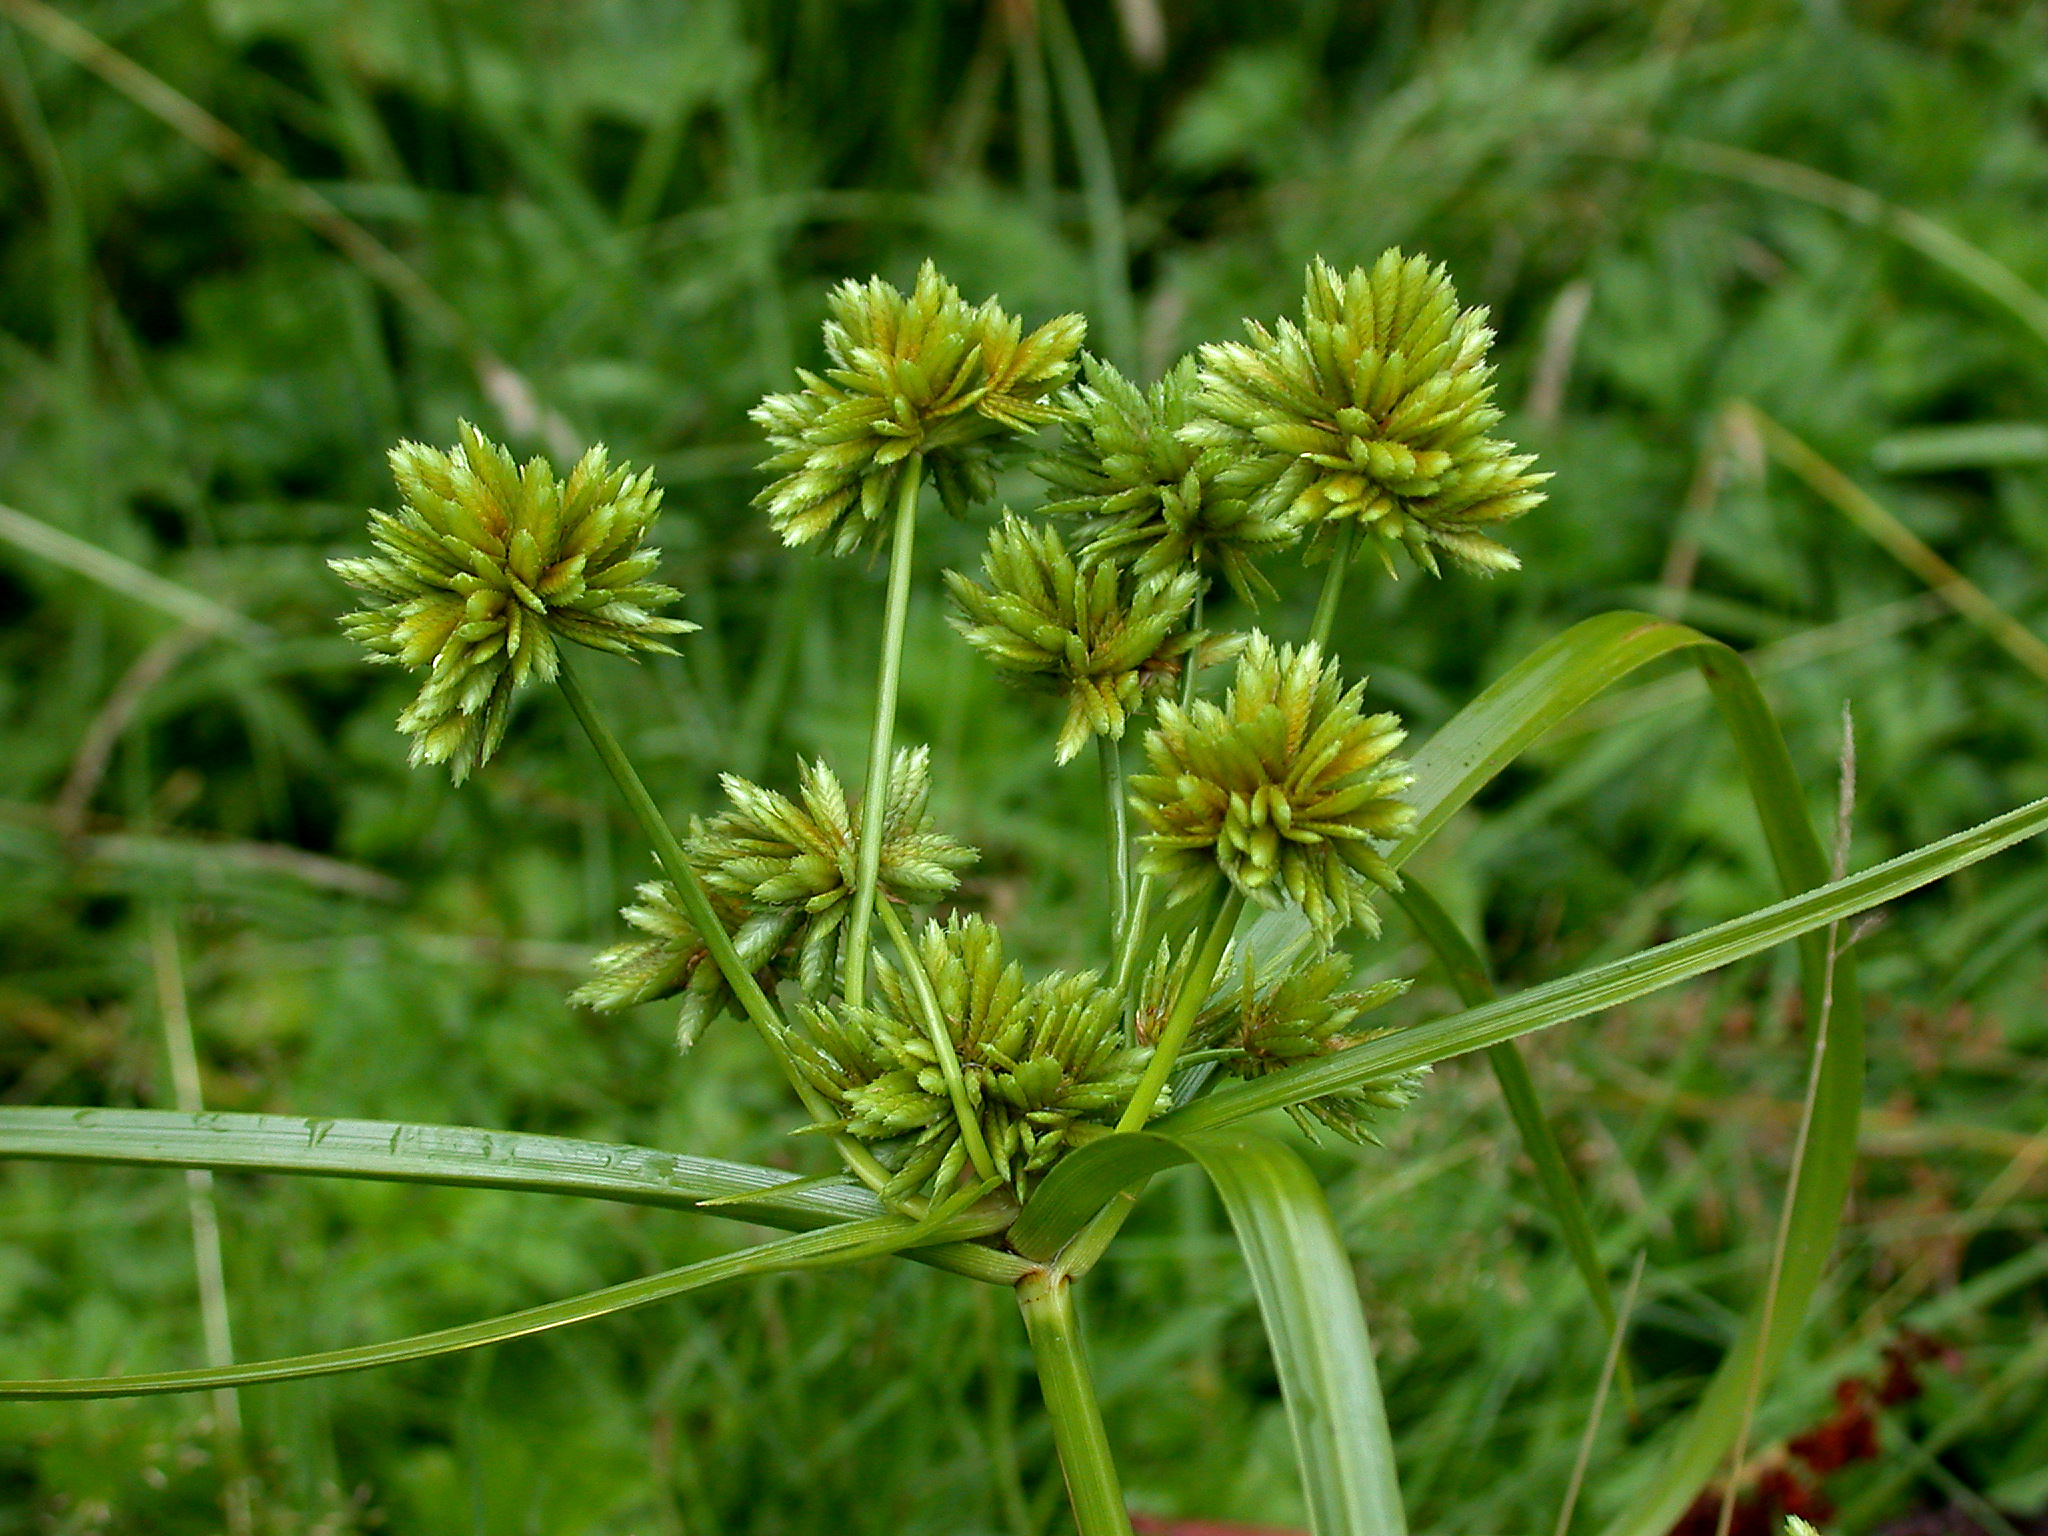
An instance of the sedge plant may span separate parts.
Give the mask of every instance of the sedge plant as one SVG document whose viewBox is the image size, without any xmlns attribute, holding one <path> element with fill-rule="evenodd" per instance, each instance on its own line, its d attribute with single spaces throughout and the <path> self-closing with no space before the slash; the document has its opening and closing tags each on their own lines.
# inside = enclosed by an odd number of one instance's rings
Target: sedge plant
<svg viewBox="0 0 2048 1536">
<path fill-rule="evenodd" d="M 1774 719 L 1739 657 L 1699 632 L 1638 613 L 1601 614 L 1543 644 L 1418 747 L 1333 642 L 1354 569 L 1505 579 L 1513 522 L 1542 505 L 1544 474 L 1499 435 L 1485 312 L 1462 306 L 1443 267 L 1393 251 L 1366 270 L 1311 266 L 1302 313 L 1202 348 L 1146 388 L 1088 353 L 1079 315 L 1027 328 L 993 299 L 972 305 L 928 263 L 907 295 L 879 278 L 832 293 L 823 367 L 755 411 L 772 449 L 757 506 L 786 543 L 888 564 L 866 764 L 794 763 L 786 791 L 725 774 L 722 806 L 675 820 L 655 801 L 579 678 L 577 647 L 628 657 L 690 644 L 650 537 L 661 492 L 593 447 L 563 478 L 542 458 L 522 464 L 467 423 L 452 446 L 395 448 L 396 509 L 371 515 L 372 553 L 333 562 L 363 602 L 343 623 L 372 658 L 421 678 L 398 722 L 418 766 L 476 775 L 504 748 L 521 694 L 552 685 L 587 736 L 657 866 L 623 914 L 634 933 L 598 957 L 573 1001 L 602 1011 L 669 1000 L 682 1050 L 729 1020 L 758 1032 L 786 1086 L 794 1129 L 830 1146 L 833 1171 L 810 1177 L 672 1152 L 442 1126 L 103 1110 L 0 1107 L 0 1156 L 346 1176 L 538 1190 L 743 1217 L 793 1235 L 586 1295 L 417 1338 L 253 1364 L 113 1378 L 0 1384 L 0 1396 L 58 1398 L 229 1388 L 443 1355 L 646 1304 L 729 1279 L 899 1255 L 1017 1296 L 1077 1526 L 1084 1536 L 1129 1536 L 1130 1522 L 1096 1392 L 1077 1298 L 1155 1173 L 1193 1163 L 1215 1184 L 1247 1262 L 1289 1414 L 1307 1511 L 1318 1536 L 1397 1536 L 1405 1516 L 1354 1267 L 1308 1164 L 1260 1115 L 1285 1109 L 1302 1133 L 1368 1144 L 1447 1058 L 1488 1052 L 1558 1228 L 1610 1333 L 1616 1318 L 1600 1247 L 1514 1041 L 1787 942 L 1799 944 L 1812 1008 L 1826 1010 L 1804 1141 L 1767 1293 L 1690 1413 L 1666 1426 L 1609 1536 L 1658 1536 L 1717 1473 L 1761 1384 L 1788 1350 L 1819 1284 L 1847 1190 L 1863 1062 L 1853 959 L 1828 951 L 1829 927 L 2048 828 L 2042 801 L 1852 876 L 1828 868 Z M 1774 906 L 1502 999 L 1483 954 L 1405 866 L 1490 779 L 1551 727 L 1647 663 L 1691 659 L 1719 702 L 1786 893 Z M 1005 461 L 1027 463 L 1047 489 L 1035 515 L 997 514 L 979 571 L 943 573 L 961 641 L 1008 680 L 1060 702 L 1047 750 L 1063 765 L 1094 748 L 1096 775 L 1073 769 L 1076 795 L 1102 797 L 1108 903 L 1092 968 L 1032 976 L 1010 953 L 999 924 L 957 900 L 977 851 L 934 820 L 930 754 L 898 737 L 896 702 L 921 518 L 987 509 Z M 1406 982 L 1359 984 L 1350 943 L 1374 945 L 1390 908 L 1414 929 L 1466 1006 L 1396 1030 L 1374 1015 Z M 1219 577 L 1258 615 L 1301 554 L 1320 588 L 1306 632 L 1214 631 L 1205 598 Z"/>
</svg>

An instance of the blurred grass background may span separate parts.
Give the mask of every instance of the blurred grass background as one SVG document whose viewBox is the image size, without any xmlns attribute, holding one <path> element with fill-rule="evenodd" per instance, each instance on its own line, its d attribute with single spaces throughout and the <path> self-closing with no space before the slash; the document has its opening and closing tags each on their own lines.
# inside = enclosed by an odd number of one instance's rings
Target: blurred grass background
<svg viewBox="0 0 2048 1536">
<path fill-rule="evenodd" d="M 348 598 L 323 567 L 389 494 L 382 451 L 401 435 L 446 443 L 462 415 L 532 451 L 603 439 L 669 488 L 659 538 L 703 632 L 682 659 L 585 668 L 676 813 L 708 807 L 723 767 L 787 785 L 798 752 L 861 759 L 880 573 L 782 552 L 753 513 L 751 402 L 811 361 L 828 284 L 935 258 L 972 298 L 996 290 L 1029 320 L 1086 307 L 1098 348 L 1153 376 L 1183 349 L 1294 307 L 1304 260 L 1426 249 L 1496 316 L 1509 429 L 1557 470 L 1552 502 L 1513 532 L 1527 569 L 1496 581 L 1357 580 L 1339 643 L 1422 735 L 1533 644 L 1603 607 L 1653 607 L 1755 651 L 1825 815 L 1844 699 L 1856 710 L 1862 786 L 1852 859 L 1867 864 L 2048 790 L 2048 685 L 1843 515 L 1852 493 L 1770 451 L 1780 423 L 2025 625 L 2048 623 L 2048 331 L 2026 285 L 2048 288 L 2048 17 L 1992 0 L 1308 0 L 1038 4 L 1028 0 L 210 0 L 3 0 L 0 25 L 0 503 L 245 616 L 208 630 L 0 536 L 0 1091 L 12 1102 L 170 1104 L 160 1019 L 188 1002 L 211 1106 L 501 1125 L 792 1163 L 787 1111 L 746 1032 L 727 1028 L 679 1063 L 665 1007 L 601 1021 L 561 1000 L 646 861 L 555 700 L 535 698 L 503 757 L 464 791 L 404 766 L 398 678 L 361 667 L 331 622 Z M 451 1361 L 243 1394 L 256 1529 L 272 1533 L 1047 1532 L 1066 1518 L 1008 1300 L 905 1266 L 778 1279 Z M 1762 1456 L 1867 1530 L 2036 1530 L 2048 1493 L 2043 1231 L 2048 865 L 2026 848 L 1900 906 L 1860 948 L 1874 997 L 1867 1153 L 1835 1286 L 1758 1423 Z M 1604 1345 L 1484 1073 L 1456 1064 L 1374 1152 L 1321 1154 L 1377 1332 L 1417 1530 L 1547 1531 L 1576 1453 Z M 1582 1521 L 1648 1468 L 1643 1447 L 1702 1380 L 1763 1273 L 1791 1136 L 1805 1024 L 1781 959 L 1533 1042 L 1537 1071 L 1590 1188 L 1616 1271 L 1648 1252 L 1633 1348 L 1642 1417 L 1606 1416 Z M 1444 837 L 1434 875 L 1519 984 L 1769 901 L 1768 860 L 1704 703 L 1678 682 L 1638 690 L 1558 734 Z M 524 1197 L 248 1177 L 221 1180 L 228 1299 L 243 1356 L 286 1354 L 440 1326 L 697 1257 L 747 1235 L 730 1224 Z M 1162 1187 L 1092 1291 L 1098 1362 L 1134 1503 L 1157 1514 L 1288 1524 L 1299 1516 L 1277 1391 L 1219 1214 L 1192 1183 Z M 0 1168 L 0 1377 L 146 1370 L 202 1358 L 186 1201 L 175 1177 L 16 1165 Z M 1052 770 L 1047 711 L 996 686 L 945 628 L 930 586 L 914 617 L 902 730 L 934 744 L 941 821 L 985 852 L 965 894 L 1043 963 L 1098 962 L 1093 775 Z M 0 1407 L 0 1533 L 221 1530 L 221 1468 L 210 1399 Z M 1809 1436 L 1869 1399 L 1884 1453 L 1822 1473 Z M 1886 1349 L 1919 1360 L 1914 1395 L 1856 1391 Z M 981 530 L 933 523 L 927 567 L 971 562 Z M 1289 566 L 1269 627 L 1303 629 L 1311 579 Z M 1421 963 L 1394 922 L 1360 960 L 1390 973 Z"/>
</svg>

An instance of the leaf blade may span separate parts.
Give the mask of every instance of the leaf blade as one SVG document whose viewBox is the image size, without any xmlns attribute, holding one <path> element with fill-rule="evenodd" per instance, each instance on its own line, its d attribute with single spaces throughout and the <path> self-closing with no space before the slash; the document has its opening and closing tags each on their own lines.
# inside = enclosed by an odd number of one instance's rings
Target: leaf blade
<svg viewBox="0 0 2048 1536">
<path fill-rule="evenodd" d="M 0 1382 L 0 1400 L 47 1400 L 157 1395 L 289 1381 L 397 1364 L 495 1344 L 651 1304 L 726 1280 L 829 1264 L 845 1264 L 897 1252 L 919 1242 L 972 1235 L 974 1224 L 955 1220 L 930 1227 L 898 1217 L 878 1216 L 780 1239 L 690 1265 L 492 1319 L 397 1340 L 219 1368 L 202 1368 L 126 1376 Z"/>
<path fill-rule="evenodd" d="M 784 1170 L 625 1145 L 461 1127 L 344 1119 L 41 1106 L 0 1106 L 0 1157 L 342 1177 L 577 1196 L 695 1211 L 707 1200 L 721 1202 L 709 1214 L 804 1230 L 873 1217 L 882 1211 L 872 1194 L 856 1185 L 796 1180 Z M 1013 1283 L 1025 1266 L 993 1249 L 948 1243 L 918 1252 L 920 1261 L 998 1283 Z"/>
</svg>

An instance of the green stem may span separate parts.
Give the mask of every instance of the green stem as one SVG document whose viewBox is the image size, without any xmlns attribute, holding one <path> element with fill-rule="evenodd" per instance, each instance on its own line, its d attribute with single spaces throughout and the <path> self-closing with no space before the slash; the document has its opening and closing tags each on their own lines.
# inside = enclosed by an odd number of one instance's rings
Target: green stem
<svg viewBox="0 0 2048 1536">
<path fill-rule="evenodd" d="M 1207 579 L 1205 575 L 1197 590 L 1188 620 L 1189 632 L 1196 638 L 1188 651 L 1183 671 L 1180 706 L 1184 710 L 1191 706 L 1194 696 L 1200 665 Z"/>
<path fill-rule="evenodd" d="M 1111 921 L 1111 953 L 1121 957 L 1125 932 L 1131 918 L 1129 837 L 1120 741 L 1105 734 L 1097 737 L 1098 760 L 1104 801 L 1105 829 L 1109 858 Z"/>
<path fill-rule="evenodd" d="M 923 456 L 914 453 L 905 465 L 893 532 L 882 649 L 870 753 L 864 796 L 854 905 L 849 922 L 844 965 L 844 998 L 849 1005 L 859 1006 L 864 999 L 871 926 L 875 907 L 910 586 L 917 504 L 922 480 Z"/>
<path fill-rule="evenodd" d="M 598 714 L 564 655 L 559 657 L 558 683 L 571 709 L 641 829 L 712 958 L 746 1014 L 768 1044 L 790 1084 L 815 1122 L 825 1123 L 839 1118 L 800 1074 L 783 1041 L 784 1024 L 751 970 L 741 960 L 702 882 L 616 738 Z M 845 1136 L 833 1138 L 848 1166 L 871 1188 L 879 1190 L 890 1177 L 869 1151 Z"/>
<path fill-rule="evenodd" d="M 1119 944 L 1112 988 L 1123 1012 L 1127 1043 L 1136 1044 L 1137 975 L 1144 947 L 1151 925 L 1151 916 L 1157 881 L 1149 875 L 1140 877 L 1134 906 L 1127 919 Z"/>
<path fill-rule="evenodd" d="M 1346 519 L 1340 523 L 1312 625 L 1310 639 L 1327 655 L 1335 619 L 1341 599 L 1347 573 L 1353 557 L 1357 531 L 1356 519 Z"/>
<path fill-rule="evenodd" d="M 920 955 L 892 904 L 884 900 L 877 910 L 905 968 L 943 1074 L 960 1132 L 977 1177 L 986 1182 L 1000 1179 L 975 1112 L 945 1018 Z"/>
<path fill-rule="evenodd" d="M 1066 1276 L 1039 1271 L 1019 1282 L 1017 1293 L 1079 1536 L 1131 1536 L 1132 1529 L 1101 1416 L 1072 1298 L 1072 1283 Z"/>
<path fill-rule="evenodd" d="M 1208 996 L 1245 903 L 1245 896 L 1233 885 L 1227 883 L 1212 910 L 1199 947 L 1154 1048 L 1153 1055 L 1116 1129 L 1121 1133 L 1143 1128 L 1169 1078 L 1192 1027 Z"/>
</svg>

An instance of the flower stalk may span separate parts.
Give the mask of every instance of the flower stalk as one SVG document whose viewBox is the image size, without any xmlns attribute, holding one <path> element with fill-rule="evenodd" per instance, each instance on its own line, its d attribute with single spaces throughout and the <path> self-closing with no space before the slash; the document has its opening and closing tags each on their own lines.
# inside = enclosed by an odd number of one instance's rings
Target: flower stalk
<svg viewBox="0 0 2048 1536">
<path fill-rule="evenodd" d="M 1131 1536 L 1132 1528 L 1107 1438 L 1073 1300 L 1071 1279 L 1061 1272 L 1036 1271 L 1018 1283 L 1017 1293 L 1079 1536 Z"/>
<path fill-rule="evenodd" d="M 1331 554 L 1311 628 L 1310 641 L 1327 654 L 1331 654 L 1330 639 L 1349 567 L 1352 561 L 1357 533 L 1357 522 L 1347 520 L 1339 525 L 1334 537 Z"/>
<path fill-rule="evenodd" d="M 1098 761 L 1103 796 L 1108 862 L 1112 953 L 1120 957 L 1126 932 L 1131 919 L 1130 848 L 1120 742 L 1108 735 L 1097 736 Z"/>
<path fill-rule="evenodd" d="M 968 1089 L 950 1031 L 928 973 L 908 932 L 891 904 L 884 900 L 879 906 L 880 915 L 908 979 L 939 1064 L 969 1159 L 979 1181 L 1001 1182 Z"/>
<path fill-rule="evenodd" d="M 878 685 L 862 817 L 857 880 L 845 954 L 844 996 L 850 1005 L 863 1003 L 882 847 L 883 825 L 908 608 L 918 499 L 922 480 L 922 455 L 912 454 L 903 472 L 893 534 Z"/>
<path fill-rule="evenodd" d="M 836 1118 L 820 1096 L 799 1074 L 784 1043 L 782 1020 L 751 970 L 741 960 L 701 880 L 622 747 L 598 713 L 566 658 L 559 658 L 556 680 L 564 697 L 650 845 L 655 856 L 744 1012 L 764 1038 L 784 1075 L 816 1123 Z M 870 1187 L 879 1190 L 890 1177 L 870 1152 L 847 1136 L 833 1138 L 846 1165 Z"/>
<path fill-rule="evenodd" d="M 1153 1056 L 1117 1127 L 1119 1133 L 1141 1129 L 1150 1117 L 1160 1095 L 1165 1088 L 1192 1027 L 1213 986 L 1247 898 L 1235 884 L 1224 883 L 1215 898 L 1196 954 L 1154 1047 Z"/>
</svg>

